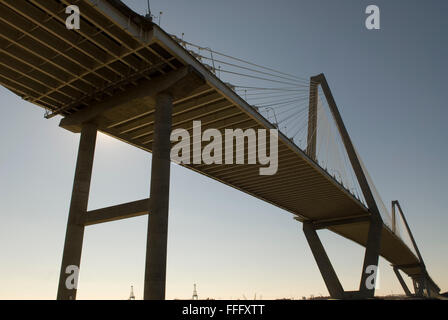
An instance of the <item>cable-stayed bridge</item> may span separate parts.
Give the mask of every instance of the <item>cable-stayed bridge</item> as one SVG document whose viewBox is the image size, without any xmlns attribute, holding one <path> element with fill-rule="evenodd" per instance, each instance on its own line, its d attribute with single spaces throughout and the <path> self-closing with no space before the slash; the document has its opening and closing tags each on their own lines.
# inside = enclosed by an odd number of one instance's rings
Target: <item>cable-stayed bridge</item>
<svg viewBox="0 0 448 320">
<path fill-rule="evenodd" d="M 369 298 L 374 296 L 374 276 L 380 255 L 391 263 L 407 295 L 412 295 L 402 277 L 400 270 L 413 279 L 415 295 L 435 297 L 440 290 L 430 277 L 399 203 L 394 200 L 390 211 L 383 203 L 349 136 L 325 76 L 321 74 L 307 79 L 282 72 L 187 42 L 168 34 L 148 18 L 134 12 L 118 0 L 1 0 L 0 5 L 0 45 L 1 51 L 0 80 L 2 85 L 24 99 L 45 109 L 45 117 L 62 116 L 61 127 L 81 135 L 63 256 L 58 294 L 59 299 L 76 299 L 76 287 L 69 284 L 80 268 L 84 230 L 86 226 L 149 214 L 144 299 L 165 299 L 166 262 L 170 168 L 171 131 L 178 128 L 193 132 L 193 121 L 201 121 L 202 129 L 256 129 L 278 129 L 278 172 L 273 175 L 259 175 L 260 164 L 181 164 L 188 168 L 290 212 L 302 223 L 305 234 L 331 296 L 335 298 Z M 91 173 L 98 131 L 152 153 L 151 193 L 150 198 L 87 212 Z M 317 234 L 318 229 L 327 229 L 366 247 L 359 291 L 349 292 L 344 290 Z M 80 29 L 66 29 L 66 7 L 73 4 L 80 8 Z M 247 148 L 244 154 L 247 159 L 251 151 Z"/>
</svg>

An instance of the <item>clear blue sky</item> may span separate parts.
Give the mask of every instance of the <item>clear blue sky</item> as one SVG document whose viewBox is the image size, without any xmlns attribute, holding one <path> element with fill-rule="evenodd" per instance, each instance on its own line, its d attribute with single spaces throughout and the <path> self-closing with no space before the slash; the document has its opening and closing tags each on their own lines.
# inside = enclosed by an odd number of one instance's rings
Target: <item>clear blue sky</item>
<svg viewBox="0 0 448 320">
<path fill-rule="evenodd" d="M 433 279 L 446 291 L 448 286 L 447 267 L 448 219 L 445 202 L 447 197 L 446 144 L 446 74 L 448 70 L 447 21 L 448 1 L 391 1 L 319 0 L 295 1 L 151 0 L 153 14 L 163 11 L 162 25 L 168 32 L 179 35 L 184 31 L 186 40 L 284 71 L 306 77 L 322 72 L 326 75 L 353 140 L 386 203 L 397 198 L 405 211 Z M 197 282 L 199 297 L 230 298 L 253 297 L 255 293 L 263 298 L 300 297 L 328 293 L 298 223 L 294 222 L 292 215 L 190 171 L 173 165 L 171 182 L 167 298 L 189 298 Z M 0 298 L 55 298 L 79 137 L 58 127 L 59 119 L 45 120 L 41 109 L 22 100 L 1 87 L 2 116 L 0 121 L 0 210 L 2 217 L 0 228 Z M 82 259 L 79 299 L 126 299 L 133 284 L 137 298 L 142 298 L 147 218 L 134 219 L 87 228 Z M 150 155 L 101 135 L 98 139 L 89 209 L 145 198 L 149 195 Z M 363 253 L 359 246 L 324 231 L 321 235 L 346 290 L 355 290 L 359 284 Z M 382 260 L 379 294 L 402 293 L 388 263 Z M 381 31 L 369 31 L 364 27 L 365 7 L 374 3 L 381 8 Z M 145 14 L 146 0 L 127 0 L 127 4 L 140 13 Z"/>
</svg>

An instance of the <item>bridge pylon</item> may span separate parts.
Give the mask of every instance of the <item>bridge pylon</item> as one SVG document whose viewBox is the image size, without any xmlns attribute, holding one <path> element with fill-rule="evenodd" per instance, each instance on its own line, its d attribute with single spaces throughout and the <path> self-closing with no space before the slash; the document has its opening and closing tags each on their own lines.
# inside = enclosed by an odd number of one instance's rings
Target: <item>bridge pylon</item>
<svg viewBox="0 0 448 320">
<path fill-rule="evenodd" d="M 374 193 L 374 187 L 368 179 L 368 174 L 361 161 L 352 143 L 324 74 L 320 74 L 310 78 L 309 110 L 308 117 L 308 137 L 306 153 L 311 160 L 316 161 L 317 109 L 318 90 L 320 85 L 339 133 L 368 208 L 368 215 L 353 217 L 315 221 L 296 218 L 296 220 L 303 222 L 303 230 L 317 264 L 331 297 L 337 299 L 366 299 L 373 298 L 375 293 L 376 279 L 378 272 L 378 264 L 381 248 L 383 230 L 385 226 Z M 368 223 L 367 239 L 359 291 L 344 291 L 341 284 L 316 231 L 322 229 L 345 225 L 355 224 L 361 222 Z M 428 273 L 418 247 L 398 201 L 392 201 L 392 233 L 396 235 L 396 208 L 397 208 L 412 242 L 419 261 L 418 264 L 397 266 L 393 264 L 393 269 L 407 296 L 429 297 L 433 298 L 439 295 L 440 289 L 431 278 Z M 412 277 L 415 294 L 411 294 L 399 271 L 404 270 Z"/>
<path fill-rule="evenodd" d="M 328 83 L 324 74 L 320 74 L 310 78 L 309 112 L 308 129 L 307 154 L 312 160 L 316 161 L 317 111 L 317 99 L 319 85 L 321 88 L 327 101 L 330 111 L 342 140 L 345 149 L 369 210 L 370 215 L 368 216 L 369 226 L 365 253 L 359 291 L 351 292 L 345 292 L 340 284 L 316 232 L 315 221 L 304 221 L 304 232 L 331 296 L 335 298 L 373 298 L 375 290 L 375 283 L 380 252 L 383 221 L 370 185 L 352 141 L 343 121 Z M 342 221 L 333 221 L 333 223 L 340 224 Z M 351 223 L 351 221 L 343 221 L 342 223 Z"/>
<path fill-rule="evenodd" d="M 399 214 L 412 243 L 413 246 L 419 260 L 418 264 L 410 265 L 392 265 L 394 271 L 404 291 L 407 296 L 412 296 L 434 298 L 439 297 L 440 289 L 438 286 L 431 278 L 428 273 L 422 256 L 412 232 L 400 204 L 396 199 L 392 203 L 392 229 L 394 233 L 397 233 L 397 229 L 396 225 L 397 219 L 397 210 Z M 405 270 L 409 273 L 413 283 L 414 290 L 414 294 L 411 293 L 401 275 L 400 270 Z M 410 270 L 416 270 L 411 273 Z"/>
</svg>

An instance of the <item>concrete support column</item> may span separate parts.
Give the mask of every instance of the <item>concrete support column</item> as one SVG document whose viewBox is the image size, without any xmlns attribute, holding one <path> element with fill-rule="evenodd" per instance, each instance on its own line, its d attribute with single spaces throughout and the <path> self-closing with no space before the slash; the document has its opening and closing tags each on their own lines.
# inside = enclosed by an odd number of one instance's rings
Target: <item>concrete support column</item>
<svg viewBox="0 0 448 320">
<path fill-rule="evenodd" d="M 378 270 L 378 264 L 380 251 L 381 247 L 381 243 L 382 229 L 383 223 L 381 219 L 376 217 L 372 217 L 369 228 L 365 254 L 359 291 L 360 297 L 365 299 L 374 297 L 375 287 L 372 283 L 371 278 L 373 274 L 375 278 L 373 282 L 376 286 L 376 277 Z"/>
<path fill-rule="evenodd" d="M 148 219 L 148 228 L 144 293 L 144 300 L 165 300 L 166 273 L 167 247 L 168 223 L 169 197 L 170 171 L 170 154 L 171 144 L 170 139 L 171 131 L 173 96 L 167 93 L 159 93 L 156 98 L 153 150 L 152 151 L 151 186 L 150 197 L 150 213 Z"/>
<path fill-rule="evenodd" d="M 412 295 L 409 289 L 404 280 L 399 271 L 399 269 L 394 266 L 393 269 L 393 270 L 397 277 L 402 287 L 405 292 L 406 296 L 411 297 L 409 296 L 413 296 Z"/>
<path fill-rule="evenodd" d="M 81 218 L 87 211 L 88 202 L 91 178 L 94 156 L 97 132 L 97 127 L 93 124 L 83 124 L 81 133 L 77 160 L 73 186 L 64 248 L 57 297 L 58 300 L 72 300 L 76 299 L 77 289 L 76 287 L 80 265 L 84 231 L 84 226 Z"/>
<path fill-rule="evenodd" d="M 340 299 L 344 298 L 344 292 L 343 288 L 331 263 L 319 238 L 317 233 L 311 223 L 306 223 L 306 221 L 303 225 L 303 230 L 317 264 L 321 273 L 328 290 L 332 298 Z"/>
<path fill-rule="evenodd" d="M 415 295 L 420 297 L 429 296 L 427 288 L 427 284 L 424 276 L 418 276 L 420 277 L 415 277 L 411 280 L 413 280 L 413 283 Z"/>
</svg>

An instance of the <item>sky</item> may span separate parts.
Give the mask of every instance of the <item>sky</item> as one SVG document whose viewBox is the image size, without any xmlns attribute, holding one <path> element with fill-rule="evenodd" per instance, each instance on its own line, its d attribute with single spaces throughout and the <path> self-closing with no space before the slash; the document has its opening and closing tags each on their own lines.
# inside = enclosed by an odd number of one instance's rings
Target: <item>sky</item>
<svg viewBox="0 0 448 320">
<path fill-rule="evenodd" d="M 447 267 L 448 219 L 445 208 L 447 172 L 445 166 L 447 157 L 445 123 L 448 116 L 445 99 L 448 48 L 447 41 L 447 23 L 448 2 L 439 0 L 421 1 L 302 0 L 298 1 L 236 0 L 151 0 L 151 10 L 156 16 L 162 10 L 161 27 L 170 33 L 184 36 L 185 40 L 306 78 L 324 71 L 353 141 L 386 204 L 399 199 L 433 280 L 446 292 L 448 285 Z M 260 297 L 268 299 L 329 295 L 299 224 L 291 214 L 177 165 L 172 165 L 168 248 L 167 299 L 191 298 L 194 282 L 200 298 L 237 299 Z M 43 110 L 21 99 L 2 87 L 0 93 L 2 112 L 0 119 L 0 278 L 0 299 L 54 299 L 56 294 L 79 136 L 58 127 L 59 118 L 45 120 Z M 78 294 L 78 299 L 127 299 L 132 284 L 137 299 L 142 299 L 143 287 L 147 216 L 86 228 Z M 99 133 L 97 143 L 89 204 L 89 210 L 146 198 L 149 194 L 151 155 Z M 319 231 L 321 237 L 345 290 L 355 290 L 359 285 L 364 249 L 327 231 Z M 381 259 L 378 295 L 401 294 L 402 290 L 388 262 Z M 381 30 L 367 30 L 365 8 L 374 3 L 381 9 Z M 142 15 L 146 10 L 146 0 L 126 0 L 126 4 Z"/>
</svg>

